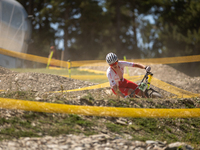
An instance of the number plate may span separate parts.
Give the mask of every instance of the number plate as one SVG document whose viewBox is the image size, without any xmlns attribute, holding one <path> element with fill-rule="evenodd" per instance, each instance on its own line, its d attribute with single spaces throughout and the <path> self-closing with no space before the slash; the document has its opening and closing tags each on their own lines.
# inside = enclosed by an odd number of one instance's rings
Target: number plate
<svg viewBox="0 0 200 150">
<path fill-rule="evenodd" d="M 144 92 L 147 88 L 148 85 L 145 83 L 141 83 L 139 87 L 140 90 Z"/>
</svg>

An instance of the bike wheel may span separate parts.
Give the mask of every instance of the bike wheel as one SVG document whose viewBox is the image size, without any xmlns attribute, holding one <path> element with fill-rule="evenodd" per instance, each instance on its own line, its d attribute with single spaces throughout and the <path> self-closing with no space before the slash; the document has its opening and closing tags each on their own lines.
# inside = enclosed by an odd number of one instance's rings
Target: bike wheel
<svg viewBox="0 0 200 150">
<path fill-rule="evenodd" d="M 149 89 L 148 89 L 145 93 L 148 98 L 162 98 L 163 97 L 160 93 L 155 90 L 151 88 Z"/>
<path fill-rule="evenodd" d="M 154 98 L 162 98 L 162 95 L 160 93 L 156 92 L 152 92 L 152 93 L 151 97 Z"/>
</svg>

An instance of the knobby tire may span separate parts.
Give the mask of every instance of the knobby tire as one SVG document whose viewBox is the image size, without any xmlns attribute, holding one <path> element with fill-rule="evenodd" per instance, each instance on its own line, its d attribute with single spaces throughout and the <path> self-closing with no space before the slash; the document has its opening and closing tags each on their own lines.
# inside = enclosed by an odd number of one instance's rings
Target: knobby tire
<svg viewBox="0 0 200 150">
<path fill-rule="evenodd" d="M 155 90 L 151 88 L 145 92 L 145 95 L 149 98 L 162 98 L 162 95 L 158 92 Z"/>
</svg>

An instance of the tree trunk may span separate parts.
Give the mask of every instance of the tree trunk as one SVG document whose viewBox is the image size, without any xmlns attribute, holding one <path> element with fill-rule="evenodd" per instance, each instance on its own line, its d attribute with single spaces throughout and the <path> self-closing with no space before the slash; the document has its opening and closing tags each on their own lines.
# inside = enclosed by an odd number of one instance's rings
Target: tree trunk
<svg viewBox="0 0 200 150">
<path fill-rule="evenodd" d="M 69 11 L 68 10 L 70 9 L 66 8 L 65 15 L 65 20 L 64 35 L 64 51 L 62 53 L 61 59 L 64 59 L 64 55 L 65 56 L 65 60 L 69 60 L 70 58 L 70 54 L 68 48 L 68 43 L 67 45 L 68 41 L 68 24 L 67 23 L 69 19 Z"/>
<path fill-rule="evenodd" d="M 138 47 L 138 44 L 137 44 L 137 32 L 136 32 L 136 17 L 135 17 L 135 14 L 133 14 L 133 32 L 134 32 L 134 41 L 135 41 L 135 46 Z M 134 12 L 133 12 L 134 13 Z"/>
<path fill-rule="evenodd" d="M 116 3 L 116 9 L 115 7 L 116 15 L 116 44 L 115 42 L 116 47 L 116 51 L 117 55 L 121 55 L 122 49 L 121 51 L 121 47 L 120 36 L 119 38 L 120 34 L 120 24 L 121 20 L 120 9 L 120 1 L 122 0 L 117 0 Z"/>
<path fill-rule="evenodd" d="M 28 11 L 28 15 L 33 15 L 33 0 L 29 0 Z"/>
</svg>

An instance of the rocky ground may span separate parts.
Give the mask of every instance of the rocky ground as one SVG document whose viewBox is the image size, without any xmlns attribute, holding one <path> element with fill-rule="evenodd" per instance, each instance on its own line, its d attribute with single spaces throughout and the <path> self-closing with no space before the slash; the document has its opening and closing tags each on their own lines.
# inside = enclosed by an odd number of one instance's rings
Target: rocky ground
<svg viewBox="0 0 200 150">
<path fill-rule="evenodd" d="M 181 145 L 183 149 L 192 149 L 192 147 L 183 143 L 176 143 L 166 144 L 165 142 L 153 141 L 140 142 L 138 141 L 131 141 L 120 138 L 118 139 L 113 138 L 108 134 L 99 135 L 91 136 L 87 137 L 82 135 L 78 136 L 72 135 L 68 135 L 57 137 L 29 138 L 24 138 L 11 141 L 4 141 L 0 143 L 0 149 L 72 149 L 76 150 L 87 149 L 121 149 L 164 149 L 168 150 L 175 149 Z M 0 90 L 5 90 L 1 93 L 8 93 L 14 91 L 28 91 L 34 95 L 35 100 L 41 101 L 54 102 L 59 102 L 59 94 L 50 93 L 50 91 L 55 91 L 68 90 L 80 88 L 89 86 L 97 84 L 86 81 L 82 81 L 59 76 L 55 75 L 36 73 L 20 73 L 14 72 L 4 68 L 0 67 Z M 180 88 L 191 92 L 200 94 L 200 77 L 191 77 L 184 74 L 166 65 L 152 65 L 152 71 L 155 77 L 163 81 Z M 71 92 L 71 94 L 63 94 L 62 97 L 68 100 L 63 102 L 67 104 L 83 105 L 106 106 L 116 106 L 105 100 L 104 97 L 113 97 L 113 95 L 110 91 L 110 88 L 106 88 L 104 89 L 98 89 L 89 91 L 89 93 L 93 93 L 91 97 L 92 97 L 93 102 L 84 97 L 88 97 L 88 91 Z M 157 88 L 158 90 L 168 98 L 162 101 L 158 100 L 154 100 L 151 104 L 147 101 L 137 102 L 133 101 L 130 107 L 151 108 L 156 108 L 158 104 L 160 106 L 165 106 L 165 108 L 184 108 L 186 103 L 194 107 L 199 107 L 199 98 L 193 99 L 173 99 L 169 98 L 169 94 L 162 90 Z M 24 113 L 23 111 L 11 110 L 7 110 L 1 109 L 0 112 L 1 117 L 9 117 L 16 116 L 20 117 L 20 114 Z M 133 68 L 129 68 L 129 75 L 142 75 L 146 72 L 144 70 Z M 87 66 L 87 68 L 99 70 L 106 71 L 107 67 L 101 67 Z M 12 98 L 19 98 L 19 95 L 13 95 Z"/>
<path fill-rule="evenodd" d="M 25 149 L 29 149 L 48 150 L 46 149 L 53 150 L 174 150 L 178 149 L 178 147 L 184 150 L 190 150 L 194 149 L 191 146 L 184 143 L 179 142 L 168 144 L 165 143 L 167 142 L 153 141 L 148 141 L 144 142 L 138 141 L 129 141 L 124 139 L 118 138 L 113 138 L 105 134 L 98 134 L 100 135 L 95 135 L 87 137 L 83 135 L 75 136 L 77 135 L 68 135 L 56 137 L 49 137 L 49 136 L 41 138 L 22 138 L 17 140 L 11 141 L 5 141 L 0 143 L 0 149 L 19 149 L 17 150 Z"/>
</svg>

